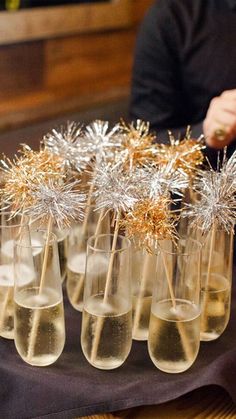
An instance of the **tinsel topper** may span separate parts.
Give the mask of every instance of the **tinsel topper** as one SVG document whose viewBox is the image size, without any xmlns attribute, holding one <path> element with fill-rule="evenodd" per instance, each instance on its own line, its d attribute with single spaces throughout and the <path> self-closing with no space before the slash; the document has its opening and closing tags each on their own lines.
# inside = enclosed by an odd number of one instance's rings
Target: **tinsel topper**
<svg viewBox="0 0 236 419">
<path fill-rule="evenodd" d="M 51 218 L 58 227 L 59 228 L 69 227 L 72 221 L 83 221 L 84 210 L 86 203 L 86 194 L 78 192 L 78 186 L 79 182 L 77 181 L 66 184 L 50 179 L 49 181 L 39 185 L 32 193 L 32 205 L 27 208 L 25 212 L 32 220 L 38 220 L 47 221 Z"/>
<path fill-rule="evenodd" d="M 16 155 L 14 159 L 4 158 L 1 161 L 1 169 L 4 173 L 4 184 L 1 190 L 1 198 L 6 207 L 10 206 L 13 212 L 13 215 L 21 212 L 32 203 L 32 196 L 31 192 L 35 189 L 36 186 L 50 179 L 63 179 L 63 174 L 60 157 L 52 155 L 48 150 L 34 151 L 27 145 L 23 145 L 23 147 L 20 151 L 20 155 Z"/>
<path fill-rule="evenodd" d="M 89 153 L 85 150 L 86 146 L 84 139 L 83 132 L 81 124 L 73 122 L 68 121 L 66 126 L 61 126 L 60 129 L 54 129 L 43 137 L 42 143 L 48 151 L 49 150 L 52 154 L 59 156 L 62 160 L 63 165 L 66 170 L 75 170 L 80 173 L 85 169 L 92 157 L 91 151 Z"/>
</svg>

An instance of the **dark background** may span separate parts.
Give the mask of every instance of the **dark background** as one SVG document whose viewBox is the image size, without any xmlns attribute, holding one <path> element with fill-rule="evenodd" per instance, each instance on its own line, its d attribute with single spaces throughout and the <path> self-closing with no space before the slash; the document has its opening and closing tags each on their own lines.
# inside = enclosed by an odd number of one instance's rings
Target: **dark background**
<svg viewBox="0 0 236 419">
<path fill-rule="evenodd" d="M 0 0 L 0 10 L 13 9 L 31 8 L 36 7 L 42 7 L 53 6 L 69 4 L 90 3 L 97 3 L 107 1 L 112 1 L 110 0 L 26 0 L 14 1 Z"/>
</svg>

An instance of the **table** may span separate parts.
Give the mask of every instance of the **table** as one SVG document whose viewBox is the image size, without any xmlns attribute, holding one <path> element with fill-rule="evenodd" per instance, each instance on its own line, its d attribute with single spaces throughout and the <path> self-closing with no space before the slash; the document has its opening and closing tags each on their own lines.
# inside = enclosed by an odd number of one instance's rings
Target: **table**
<svg viewBox="0 0 236 419">
<path fill-rule="evenodd" d="M 208 386 L 189 393 L 175 400 L 156 406 L 143 406 L 126 410 L 126 411 L 89 416 L 85 416 L 80 419 L 184 419 L 191 419 L 195 418 L 200 419 L 215 419 L 219 418 L 230 419 L 236 418 L 236 406 L 228 394 L 221 387 L 213 386 Z"/>
<path fill-rule="evenodd" d="M 234 286 L 232 311 L 230 323 L 222 337 L 214 342 L 202 343 L 198 359 L 190 370 L 176 376 L 165 374 L 157 370 L 148 357 L 146 346 L 145 342 L 134 342 L 131 353 L 124 365 L 116 371 L 100 371 L 93 368 L 87 363 L 82 354 L 79 343 L 81 315 L 73 310 L 65 297 L 67 339 L 65 349 L 57 363 L 50 367 L 44 368 L 36 368 L 26 365 L 15 352 L 14 343 L 0 338 L 0 419 L 27 419 L 31 418 L 64 419 L 73 419 L 79 417 L 98 419 L 131 418 L 129 419 L 180 418 L 236 418 L 235 404 L 236 400 L 236 286 Z M 6 142 L 10 149 L 16 149 L 14 141 L 18 142 L 23 141 L 23 137 L 12 135 L 12 142 Z M 39 131 L 35 126 L 34 136 L 34 142 L 38 141 Z M 234 269 L 234 279 L 236 279 L 236 269 Z M 6 136 L 2 136 L 3 141 L 7 140 Z M 46 131 L 46 125 L 41 129 Z"/>
<path fill-rule="evenodd" d="M 148 416 L 142 416 L 143 406 L 157 404 L 162 406 L 167 402 L 199 388 L 211 385 L 219 386 L 225 389 L 236 403 L 236 329 L 234 324 L 236 317 L 236 304 L 232 304 L 232 311 L 230 323 L 221 338 L 214 342 L 202 342 L 199 355 L 194 365 L 186 373 L 172 375 L 163 373 L 155 368 L 148 356 L 146 342 L 134 342 L 130 355 L 124 365 L 117 370 L 109 371 L 98 370 L 89 365 L 83 356 L 80 346 L 80 332 L 81 314 L 75 311 L 69 304 L 65 295 L 67 341 L 63 354 L 54 365 L 44 368 L 31 367 L 23 362 L 16 352 L 12 341 L 0 339 L 0 418 L 13 419 L 45 418 L 50 419 L 72 419 L 85 416 L 120 411 L 124 412 L 103 418 L 110 419 L 114 417 L 143 418 L 148 419 Z M 206 400 L 206 407 L 211 406 L 219 409 L 222 399 L 222 408 L 232 412 L 232 402 L 225 398 L 225 391 L 221 397 L 214 389 L 212 398 Z M 193 403 L 196 408 L 203 409 L 203 397 L 199 395 L 200 401 L 193 399 Z M 173 403 L 188 404 L 188 395 L 181 400 Z M 233 302 L 236 302 L 236 287 L 234 287 Z M 129 411 L 130 408 L 136 408 L 135 411 Z M 233 417 L 225 415 L 221 418 Z M 166 417 L 171 418 L 170 412 Z M 224 399 L 227 404 L 224 408 Z M 157 411 L 163 408 L 158 406 Z"/>
</svg>

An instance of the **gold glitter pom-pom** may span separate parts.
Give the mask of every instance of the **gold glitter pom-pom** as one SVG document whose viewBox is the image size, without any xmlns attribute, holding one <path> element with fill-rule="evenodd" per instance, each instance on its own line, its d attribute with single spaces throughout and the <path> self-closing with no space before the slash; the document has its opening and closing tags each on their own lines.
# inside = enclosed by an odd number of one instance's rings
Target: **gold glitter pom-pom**
<svg viewBox="0 0 236 419">
<path fill-rule="evenodd" d="M 44 149 L 39 151 L 35 151 L 31 149 L 28 145 L 24 144 L 22 146 L 22 150 L 18 150 L 22 155 L 22 159 L 23 164 L 27 164 L 31 166 L 31 170 L 37 170 L 39 173 L 42 172 L 44 173 L 44 176 L 50 176 L 60 177 L 63 175 L 62 158 L 59 156 L 54 155 L 48 150 Z"/>
<path fill-rule="evenodd" d="M 139 202 L 134 206 L 133 210 L 128 213 L 122 223 L 122 225 L 126 230 L 128 237 L 136 239 L 140 245 L 146 247 L 149 252 L 153 245 L 156 246 L 157 240 L 170 239 L 175 241 L 177 237 L 177 233 L 175 227 L 176 219 L 171 212 L 169 208 L 170 206 L 170 199 L 164 195 L 157 200 L 145 199 Z"/>
<path fill-rule="evenodd" d="M 134 166 L 146 164 L 148 161 L 152 160 L 155 152 L 155 147 L 154 143 L 155 136 L 150 133 L 149 123 L 140 120 L 136 120 L 136 124 L 133 122 L 127 125 L 122 120 L 121 125 L 123 132 L 121 147 L 121 156 L 123 153 L 123 157 L 125 164 L 128 164 L 130 169 L 133 169 Z"/>
<path fill-rule="evenodd" d="M 173 161 L 173 167 L 177 170 L 181 171 L 191 177 L 193 176 L 197 168 L 202 164 L 204 160 L 204 156 L 202 150 L 206 147 L 203 143 L 203 136 L 196 140 L 191 137 L 191 133 L 190 128 L 188 128 L 184 138 L 182 140 L 178 139 L 176 140 L 170 132 L 169 133 L 170 144 L 161 144 L 157 146 L 157 160 L 158 164 L 162 165 L 166 165 L 171 161 Z"/>
<path fill-rule="evenodd" d="M 53 155 L 46 150 L 43 150 L 38 152 L 34 151 L 25 144 L 20 152 L 22 156 L 16 156 L 12 161 L 8 158 L 1 159 L 1 170 L 3 171 L 5 183 L 3 188 L 1 190 L 1 198 L 5 204 L 10 206 L 14 214 L 23 211 L 28 206 L 32 204 L 32 195 L 31 193 L 37 185 L 50 179 L 63 179 L 63 173 L 61 167 L 61 159 L 58 157 Z"/>
</svg>

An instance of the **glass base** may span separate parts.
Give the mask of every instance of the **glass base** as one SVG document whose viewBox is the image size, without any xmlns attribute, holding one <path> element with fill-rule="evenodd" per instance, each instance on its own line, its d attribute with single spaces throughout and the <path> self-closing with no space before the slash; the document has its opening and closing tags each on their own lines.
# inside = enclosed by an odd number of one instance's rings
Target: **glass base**
<svg viewBox="0 0 236 419">
<path fill-rule="evenodd" d="M 11 340 L 14 340 L 14 330 L 10 331 L 7 331 L 0 333 L 0 337 Z"/>
<path fill-rule="evenodd" d="M 214 332 L 201 332 L 200 335 L 200 341 L 212 341 L 218 339 L 221 335 L 222 334 L 217 334 L 217 333 L 213 331 Z"/>
<path fill-rule="evenodd" d="M 137 331 L 137 332 L 132 334 L 132 339 L 138 341 L 147 341 L 148 339 L 148 330 L 140 330 L 142 331 Z"/>
<path fill-rule="evenodd" d="M 167 361 L 165 362 L 157 362 L 151 356 L 151 359 L 156 367 L 161 371 L 166 373 L 175 374 L 181 373 L 186 371 L 187 370 L 192 366 L 195 360 L 193 360 L 193 362 L 176 362 L 176 364 Z"/>
</svg>

